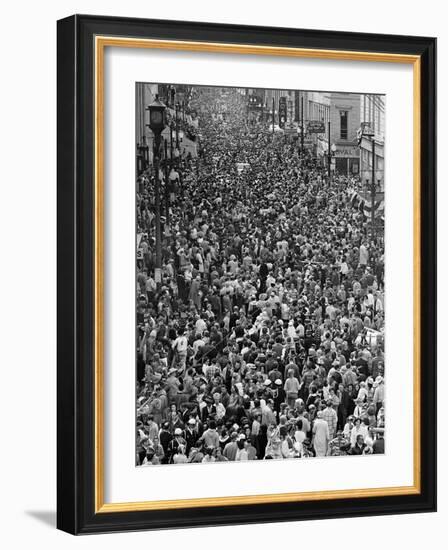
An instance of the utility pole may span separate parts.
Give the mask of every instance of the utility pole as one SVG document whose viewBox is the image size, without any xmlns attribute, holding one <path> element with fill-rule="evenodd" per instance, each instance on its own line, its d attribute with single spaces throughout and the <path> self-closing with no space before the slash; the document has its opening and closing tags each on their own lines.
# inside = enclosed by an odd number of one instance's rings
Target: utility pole
<svg viewBox="0 0 448 550">
<path fill-rule="evenodd" d="M 376 196 L 375 173 L 375 158 L 376 154 L 375 149 L 375 145 L 376 145 L 374 137 L 372 137 L 372 171 L 371 194 L 371 214 L 372 236 L 373 241 L 375 237 L 375 216 Z"/>
<path fill-rule="evenodd" d="M 329 184 L 331 180 L 331 158 L 330 133 L 330 121 L 328 121 L 328 180 Z"/>
<path fill-rule="evenodd" d="M 154 278 L 158 289 L 160 288 L 162 277 L 162 253 L 160 203 L 160 178 L 159 174 L 160 168 L 160 155 L 161 135 L 166 126 L 166 107 L 159 99 L 158 93 L 154 100 L 147 108 L 149 115 L 149 124 L 154 136 L 154 192 L 155 220 L 155 245 L 156 253 L 154 274 Z"/>
<path fill-rule="evenodd" d="M 179 140 L 179 103 L 176 103 L 175 110 L 175 140 L 176 148 L 179 152 L 180 147 Z"/>
<path fill-rule="evenodd" d="M 303 156 L 304 152 L 304 119 L 303 100 L 303 94 L 301 97 L 301 156 Z"/>
<path fill-rule="evenodd" d="M 160 159 L 160 148 L 161 134 L 157 132 L 154 137 L 154 159 L 155 181 L 155 215 L 156 213 L 155 222 L 156 257 L 155 260 L 155 281 L 159 289 L 161 282 L 161 230 L 160 207 L 160 183 L 159 179 Z"/>
<path fill-rule="evenodd" d="M 165 211 L 166 225 L 168 228 L 169 222 L 169 210 L 170 184 L 168 166 L 168 152 L 167 141 L 165 138 L 164 143 L 164 155 L 165 163 L 164 167 L 165 185 Z"/>
<path fill-rule="evenodd" d="M 272 135 L 274 135 L 275 116 L 275 99 L 273 96 L 272 101 Z"/>
</svg>

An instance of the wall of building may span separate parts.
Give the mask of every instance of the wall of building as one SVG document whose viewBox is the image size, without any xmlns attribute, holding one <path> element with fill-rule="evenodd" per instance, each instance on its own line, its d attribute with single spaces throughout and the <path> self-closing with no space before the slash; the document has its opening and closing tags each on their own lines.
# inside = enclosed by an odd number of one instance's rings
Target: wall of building
<svg viewBox="0 0 448 550">
<path fill-rule="evenodd" d="M 350 175 L 358 175 L 360 170 L 359 149 L 357 141 L 357 132 L 360 126 L 360 94 L 336 93 L 330 93 L 330 147 L 335 147 L 333 164 L 336 171 L 343 174 Z"/>
<path fill-rule="evenodd" d="M 360 126 L 360 95 L 358 94 L 330 93 L 330 115 L 331 129 L 330 136 L 331 142 L 337 145 L 346 145 L 349 143 L 357 141 L 357 131 Z M 341 134 L 341 113 L 347 112 L 347 134 L 345 138 Z"/>
<path fill-rule="evenodd" d="M 377 187 L 380 191 L 384 186 L 384 152 L 385 130 L 385 97 L 371 94 L 361 95 L 360 109 L 361 113 L 361 122 L 369 123 L 369 125 L 374 132 L 375 146 L 375 179 Z M 373 160 L 371 139 L 364 138 L 361 143 L 361 177 L 364 184 L 368 186 L 372 178 L 372 168 Z"/>
<path fill-rule="evenodd" d="M 136 83 L 136 90 L 136 143 L 141 143 L 143 136 L 146 136 L 148 142 L 152 137 L 152 133 L 146 125 L 148 121 L 148 114 L 146 109 L 155 99 L 155 97 L 158 92 L 158 84 Z"/>
</svg>

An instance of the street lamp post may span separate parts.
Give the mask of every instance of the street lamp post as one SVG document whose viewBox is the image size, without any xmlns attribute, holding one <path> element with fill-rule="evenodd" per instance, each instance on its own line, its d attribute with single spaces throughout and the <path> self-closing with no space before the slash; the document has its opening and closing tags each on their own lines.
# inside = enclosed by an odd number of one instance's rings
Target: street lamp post
<svg viewBox="0 0 448 550">
<path fill-rule="evenodd" d="M 181 167 L 182 163 L 182 157 L 184 149 L 183 147 L 184 131 L 182 130 L 180 130 L 178 134 L 179 134 L 179 164 Z"/>
<path fill-rule="evenodd" d="M 178 103 L 176 103 L 175 110 L 175 119 L 176 137 L 176 149 L 180 150 L 179 149 L 179 137 L 178 118 L 178 113 L 179 107 Z"/>
<path fill-rule="evenodd" d="M 328 179 L 329 183 L 331 180 L 331 157 L 330 138 L 330 133 L 331 124 L 329 120 L 328 122 L 328 169 Z"/>
<path fill-rule="evenodd" d="M 332 161 L 335 156 L 335 155 L 337 148 L 335 144 L 333 143 L 330 149 L 330 145 L 328 151 L 329 159 L 329 182 L 331 182 L 331 176 L 332 170 L 331 165 L 332 167 Z"/>
<path fill-rule="evenodd" d="M 166 106 L 161 102 L 156 93 L 156 98 L 154 102 L 150 104 L 147 108 L 149 112 L 149 127 L 152 131 L 154 135 L 154 161 L 155 183 L 154 193 L 155 203 L 155 229 L 156 253 L 154 279 L 159 289 L 161 282 L 161 255 L 161 231 L 160 208 L 160 183 L 159 179 L 160 159 L 160 152 L 161 136 L 162 132 L 166 126 Z"/>
<path fill-rule="evenodd" d="M 375 230 L 376 198 L 376 184 L 375 180 L 376 160 L 376 150 L 375 133 L 370 123 L 364 122 L 366 123 L 362 123 L 360 128 L 358 131 L 358 143 L 361 148 L 362 144 L 363 137 L 370 138 L 372 153 L 372 178 L 370 186 L 371 200 L 371 230 L 372 240 L 376 239 L 375 238 Z M 366 182 L 368 185 L 368 180 Z"/>
<path fill-rule="evenodd" d="M 164 166 L 165 188 L 165 213 L 166 225 L 169 226 L 169 214 L 170 216 L 169 208 L 170 184 L 169 180 L 168 159 L 168 152 L 167 139 L 164 139 Z"/>
<path fill-rule="evenodd" d="M 301 98 L 301 138 L 300 136 L 301 142 L 301 156 L 303 156 L 304 152 L 304 120 L 303 101 L 303 95 Z"/>
<path fill-rule="evenodd" d="M 371 195 L 371 200 L 372 204 L 371 213 L 372 238 L 373 241 L 375 238 L 375 214 L 376 196 L 375 173 L 375 158 L 376 154 L 375 147 L 375 140 L 374 136 L 371 137 L 372 149 L 372 172 Z"/>
<path fill-rule="evenodd" d="M 273 96 L 272 101 L 272 135 L 274 135 L 275 117 L 275 99 Z"/>
</svg>

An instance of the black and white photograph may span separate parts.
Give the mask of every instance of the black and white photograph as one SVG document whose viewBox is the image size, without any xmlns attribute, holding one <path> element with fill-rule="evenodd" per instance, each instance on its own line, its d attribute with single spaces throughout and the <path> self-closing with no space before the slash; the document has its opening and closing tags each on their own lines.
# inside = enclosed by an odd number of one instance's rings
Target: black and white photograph
<svg viewBox="0 0 448 550">
<path fill-rule="evenodd" d="M 136 388 L 136 462 L 138 466 L 379 454 L 385 453 L 384 172 L 385 96 L 343 92 L 210 87 L 176 84 L 136 84 Z"/>
</svg>

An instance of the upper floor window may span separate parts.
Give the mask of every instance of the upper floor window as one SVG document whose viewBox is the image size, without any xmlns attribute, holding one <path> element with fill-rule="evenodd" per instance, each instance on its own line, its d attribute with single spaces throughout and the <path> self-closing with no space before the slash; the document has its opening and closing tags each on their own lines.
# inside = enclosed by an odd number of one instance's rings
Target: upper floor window
<svg viewBox="0 0 448 550">
<path fill-rule="evenodd" d="M 349 139 L 348 138 L 348 111 L 340 111 L 340 139 L 345 140 Z"/>
</svg>

